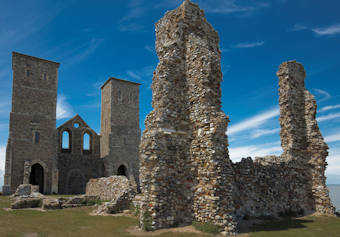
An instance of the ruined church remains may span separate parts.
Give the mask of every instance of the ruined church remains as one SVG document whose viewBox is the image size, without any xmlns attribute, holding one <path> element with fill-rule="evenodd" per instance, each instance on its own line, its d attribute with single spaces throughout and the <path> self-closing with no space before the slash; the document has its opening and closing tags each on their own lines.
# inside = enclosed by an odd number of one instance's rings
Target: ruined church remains
<svg viewBox="0 0 340 237">
<path fill-rule="evenodd" d="M 303 66 L 295 61 L 289 61 L 281 64 L 277 73 L 279 80 L 279 98 L 282 154 L 278 156 L 257 157 L 253 160 L 249 157 L 233 164 L 228 153 L 228 138 L 226 134 L 229 119 L 221 109 L 221 57 L 218 34 L 207 21 L 202 10 L 189 0 L 185 0 L 179 8 L 168 12 L 156 25 L 156 47 L 159 63 L 155 71 L 152 86 L 152 110 L 145 120 L 145 129 L 139 144 L 140 133 L 138 123 L 138 84 L 112 78 L 102 86 L 101 134 L 96 134 L 78 115 L 56 129 L 56 118 L 57 74 L 59 64 L 13 52 L 13 103 L 10 121 L 10 132 L 6 155 L 5 192 L 12 193 L 20 183 L 38 184 L 42 192 L 53 193 L 83 192 L 88 179 L 124 173 L 140 187 L 141 192 L 134 200 L 140 211 L 140 224 L 142 228 L 155 230 L 194 222 L 211 223 L 218 225 L 223 235 L 236 233 L 241 220 L 251 217 L 274 216 L 290 213 L 305 215 L 314 213 L 333 217 L 335 210 L 330 200 L 325 178 L 326 160 L 328 147 L 321 134 L 316 118 L 317 105 L 314 96 L 305 89 L 305 72 Z M 116 192 L 123 192 L 125 206 L 131 195 L 119 186 L 120 178 L 114 177 L 94 179 L 88 183 L 88 193 L 103 199 L 114 197 Z M 86 150 L 82 148 L 84 133 L 91 135 L 90 149 Z M 69 133 L 70 143 L 66 150 L 62 145 L 63 132 Z M 126 179 L 122 186 L 135 190 Z M 112 180 L 114 187 L 107 187 L 107 180 Z"/>
<path fill-rule="evenodd" d="M 99 135 L 78 115 L 56 128 L 56 113 L 58 74 L 59 63 L 13 52 L 12 58 L 13 80 L 12 109 L 10 115 L 10 122 L 9 135 L 6 153 L 5 173 L 3 190 L 4 194 L 13 194 L 20 184 L 29 184 L 38 185 L 40 193 L 79 194 L 85 193 L 86 183 L 93 178 L 115 175 L 124 175 L 138 183 L 139 172 L 138 146 L 140 137 L 139 118 L 139 84 L 133 82 L 112 78 L 108 79 L 101 88 L 102 97 L 101 118 L 101 131 Z"/>
<path fill-rule="evenodd" d="M 218 34 L 206 20 L 203 11 L 195 4 L 187 0 L 177 9 L 169 12 L 156 24 L 156 50 L 160 61 L 155 72 L 152 85 L 153 93 L 153 110 L 147 117 L 140 147 L 140 176 L 142 199 L 141 225 L 150 224 L 146 222 L 151 218 L 151 228 L 157 229 L 175 226 L 179 223 L 191 223 L 192 221 L 209 222 L 220 226 L 222 234 L 236 233 L 238 223 L 245 217 L 274 216 L 287 213 L 308 214 L 315 212 L 319 214 L 333 216 L 335 210 L 331 203 L 325 181 L 326 156 L 328 147 L 321 134 L 316 121 L 316 103 L 314 97 L 304 88 L 305 72 L 302 65 L 294 61 L 283 63 L 278 70 L 281 137 L 283 154 L 279 156 L 258 157 L 254 160 L 248 157 L 237 163 L 232 163 L 228 154 L 228 141 L 226 132 L 229 119 L 221 110 L 221 91 L 220 84 L 222 80 Z"/>
</svg>

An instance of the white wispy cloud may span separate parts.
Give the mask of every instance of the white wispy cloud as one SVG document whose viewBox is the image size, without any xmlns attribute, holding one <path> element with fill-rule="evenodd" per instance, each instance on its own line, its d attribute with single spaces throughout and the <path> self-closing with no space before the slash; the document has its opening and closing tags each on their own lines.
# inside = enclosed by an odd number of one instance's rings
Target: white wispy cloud
<svg viewBox="0 0 340 237">
<path fill-rule="evenodd" d="M 174 8 L 179 6 L 183 1 L 184 0 L 161 0 L 157 2 L 154 6 L 154 8 Z"/>
<path fill-rule="evenodd" d="M 227 14 L 236 13 L 249 14 L 260 9 L 265 8 L 270 6 L 270 4 L 265 2 L 255 2 L 252 4 L 245 5 L 241 5 L 235 0 L 215 0 L 205 1 L 201 0 L 197 3 L 208 13 L 214 13 Z"/>
<path fill-rule="evenodd" d="M 317 120 L 319 122 L 321 122 L 334 119 L 336 118 L 340 118 L 340 113 L 332 113 L 330 114 L 318 117 Z"/>
<path fill-rule="evenodd" d="M 264 45 L 264 41 L 260 41 L 256 42 L 248 42 L 240 43 L 232 46 L 235 48 L 250 48 L 259 47 Z"/>
<path fill-rule="evenodd" d="M 337 133 L 325 136 L 324 138 L 327 143 L 340 141 L 340 133 L 339 131 L 339 133 Z M 340 128 L 339 130 L 340 131 Z"/>
<path fill-rule="evenodd" d="M 145 27 L 144 26 L 134 22 L 130 23 L 123 23 L 119 24 L 119 30 L 123 32 L 141 32 L 145 31 Z"/>
<path fill-rule="evenodd" d="M 326 91 L 321 89 L 313 88 L 313 92 L 314 91 L 324 97 L 317 101 L 320 102 L 325 101 L 331 98 L 332 97 L 331 94 Z"/>
<path fill-rule="evenodd" d="M 68 59 L 66 61 L 67 66 L 74 65 L 72 64 L 78 63 L 87 59 L 91 56 L 100 45 L 103 41 L 103 39 L 93 38 L 88 42 L 86 43 L 81 47 L 79 48 L 78 52 Z"/>
<path fill-rule="evenodd" d="M 253 131 L 252 132 L 250 136 L 253 139 L 263 136 L 268 135 L 275 134 L 280 132 L 280 128 L 276 128 L 274 129 L 257 129 Z"/>
<path fill-rule="evenodd" d="M 154 46 L 146 45 L 145 44 L 144 49 L 152 53 L 155 53 L 155 47 Z"/>
<path fill-rule="evenodd" d="M 6 145 L 1 145 L 0 148 L 0 170 L 3 171 L 5 170 L 5 165 L 6 149 Z M 1 183 L 0 185 L 1 187 Z"/>
<path fill-rule="evenodd" d="M 257 157 L 261 157 L 269 155 L 278 155 L 282 153 L 282 149 L 281 146 L 276 145 L 277 143 L 276 141 L 275 143 L 271 143 L 256 145 L 234 147 L 229 147 L 229 154 L 230 158 L 233 162 L 237 162 L 241 160 L 243 158 L 249 157 L 249 156 L 253 158 Z"/>
<path fill-rule="evenodd" d="M 94 83 L 93 83 L 90 90 L 89 91 L 91 92 L 86 93 L 86 96 L 91 97 L 96 97 L 101 95 L 101 85 L 102 87 L 105 82 L 106 81 L 99 81 Z"/>
<path fill-rule="evenodd" d="M 330 26 L 324 27 L 320 27 L 312 29 L 313 32 L 320 36 L 331 35 L 340 34 L 340 24 L 335 24 Z"/>
<path fill-rule="evenodd" d="M 145 0 L 131 0 L 128 4 L 128 10 L 124 17 L 120 20 L 123 21 L 127 21 L 145 16 L 145 15 L 147 11 L 146 5 L 144 1 Z"/>
<path fill-rule="evenodd" d="M 336 104 L 338 105 L 334 105 L 326 106 L 320 109 L 318 112 L 323 112 L 331 110 L 340 108 L 340 104 Z"/>
<path fill-rule="evenodd" d="M 67 98 L 63 95 L 58 95 L 57 104 L 56 116 L 58 120 L 61 119 L 68 118 L 72 117 L 74 113 L 73 110 L 72 106 L 67 102 Z"/>
<path fill-rule="evenodd" d="M 126 72 L 127 76 L 128 77 L 143 83 L 144 84 L 150 84 L 152 80 L 153 72 L 155 69 L 155 67 L 153 66 L 147 66 L 141 69 L 133 70 L 129 70 Z"/>
<path fill-rule="evenodd" d="M 267 121 L 275 117 L 279 116 L 280 112 L 279 108 L 277 107 L 273 108 L 275 109 L 271 109 L 264 112 L 255 116 L 249 118 L 234 125 L 230 126 L 230 127 L 227 132 L 227 133 L 229 136 L 252 128 L 255 128 L 263 124 Z"/>
<path fill-rule="evenodd" d="M 294 24 L 293 26 L 287 29 L 288 32 L 292 32 L 306 30 L 307 28 L 307 27 L 301 24 Z"/>
</svg>

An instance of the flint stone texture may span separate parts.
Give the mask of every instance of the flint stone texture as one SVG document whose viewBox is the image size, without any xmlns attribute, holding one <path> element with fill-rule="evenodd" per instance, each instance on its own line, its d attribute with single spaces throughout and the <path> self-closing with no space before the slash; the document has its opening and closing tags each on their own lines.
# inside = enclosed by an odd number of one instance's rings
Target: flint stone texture
<svg viewBox="0 0 340 237">
<path fill-rule="evenodd" d="M 97 210 L 95 210 L 93 214 L 96 215 L 114 214 L 123 212 L 124 210 L 129 209 L 130 204 L 131 204 L 135 194 L 130 192 L 128 191 L 130 190 L 122 190 L 116 197 L 109 202 L 106 202 L 99 206 Z"/>
<path fill-rule="evenodd" d="M 282 64 L 277 74 L 279 78 L 279 94 L 282 156 L 257 157 L 254 162 L 250 157 L 232 165 L 228 155 L 226 131 L 229 119 L 221 110 L 221 93 L 220 84 L 222 77 L 220 66 L 220 54 L 217 34 L 205 19 L 203 11 L 190 1 L 186 0 L 178 9 L 168 12 L 156 25 L 156 50 L 160 61 L 154 74 L 152 86 L 153 92 L 153 110 L 145 119 L 145 127 L 140 146 L 140 178 L 142 195 L 134 203 L 141 208 L 140 225 L 144 226 L 144 218 L 151 219 L 153 230 L 174 226 L 180 223 L 190 223 L 194 220 L 201 222 L 211 222 L 219 226 L 223 235 L 235 233 L 237 224 L 246 216 L 274 216 L 290 213 L 301 215 L 315 212 L 319 214 L 333 216 L 334 208 L 331 204 L 325 182 L 324 172 L 326 168 L 327 145 L 324 141 L 315 119 L 316 105 L 314 98 L 305 88 L 305 71 L 301 64 L 291 61 Z"/>
<path fill-rule="evenodd" d="M 92 179 L 87 183 L 86 188 L 86 195 L 93 195 L 97 196 L 102 200 L 115 200 L 124 193 L 128 193 L 129 195 L 134 197 L 137 191 L 137 187 L 133 180 L 129 180 L 124 176 L 117 176 L 113 176 L 96 179 Z"/>
<path fill-rule="evenodd" d="M 44 199 L 42 204 L 42 208 L 45 209 L 50 210 L 59 209 L 61 208 L 61 204 L 59 200 L 60 199 L 47 198 L 49 199 Z"/>
<path fill-rule="evenodd" d="M 11 208 L 14 209 L 34 208 L 41 207 L 42 203 L 42 199 L 41 198 L 27 197 L 21 197 L 14 199 L 14 200 L 11 204 Z"/>
<path fill-rule="evenodd" d="M 239 220 L 246 216 L 274 216 L 286 213 L 308 214 L 312 213 L 329 216 L 334 216 L 335 209 L 332 204 L 329 197 L 329 192 L 326 186 L 325 170 L 327 165 L 326 161 L 328 147 L 323 138 L 319 129 L 316 118 L 317 105 L 313 95 L 306 90 L 304 85 L 305 73 L 303 66 L 295 61 L 289 61 L 281 65 L 277 74 L 279 78 L 279 90 L 281 137 L 283 152 L 281 156 L 256 157 L 254 162 L 251 158 L 244 159 L 240 162 L 234 164 L 236 189 L 235 196 L 236 214 Z"/>
<path fill-rule="evenodd" d="M 22 184 L 18 186 L 16 191 L 13 196 L 24 196 L 31 195 L 32 192 L 39 192 L 39 186 L 28 184 Z"/>
<path fill-rule="evenodd" d="M 222 78 L 218 34 L 206 20 L 203 11 L 195 4 L 190 1 L 185 1 L 178 9 L 168 12 L 156 25 L 156 50 L 160 61 L 155 72 L 152 85 L 153 93 L 153 110 L 147 117 L 140 147 L 141 166 L 140 171 L 141 191 L 144 196 L 141 213 L 141 225 L 143 226 L 145 216 L 152 216 L 152 230 L 174 226 L 178 223 L 190 223 L 194 220 L 202 222 L 211 222 L 221 227 L 221 231 L 228 233 L 235 233 L 233 194 L 233 173 L 232 164 L 228 156 L 226 131 L 228 118 L 221 110 L 221 92 L 220 85 Z"/>
</svg>

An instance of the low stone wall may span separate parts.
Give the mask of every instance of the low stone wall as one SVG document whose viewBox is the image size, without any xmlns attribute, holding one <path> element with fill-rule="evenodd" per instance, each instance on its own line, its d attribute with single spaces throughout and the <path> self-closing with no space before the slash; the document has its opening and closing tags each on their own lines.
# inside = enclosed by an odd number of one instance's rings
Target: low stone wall
<svg viewBox="0 0 340 237">
<path fill-rule="evenodd" d="M 238 219 L 246 217 L 277 216 L 281 214 L 305 214 L 313 212 L 314 206 L 309 200 L 308 192 L 312 187 L 305 187 L 309 185 L 299 165 L 293 161 L 287 162 L 280 156 L 268 156 L 263 158 L 257 157 L 254 162 L 250 157 L 242 159 L 242 161 L 233 164 L 235 172 L 235 191 L 234 202 Z"/>
<path fill-rule="evenodd" d="M 119 196 L 124 192 L 126 191 L 135 193 L 136 192 L 136 188 L 135 184 L 124 176 L 109 176 L 111 177 L 106 177 L 95 179 L 90 179 L 86 186 L 86 195 L 94 195 L 98 196 L 101 200 L 110 200 L 114 199 L 118 196 Z"/>
</svg>

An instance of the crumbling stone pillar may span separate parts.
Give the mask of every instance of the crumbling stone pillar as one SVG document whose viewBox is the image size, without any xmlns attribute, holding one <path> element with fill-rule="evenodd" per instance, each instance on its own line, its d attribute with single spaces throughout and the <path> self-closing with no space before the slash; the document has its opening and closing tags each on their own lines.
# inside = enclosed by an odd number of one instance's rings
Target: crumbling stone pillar
<svg viewBox="0 0 340 237">
<path fill-rule="evenodd" d="M 229 118 L 221 111 L 221 94 L 220 83 L 222 79 L 218 34 L 206 20 L 203 11 L 195 4 L 190 1 L 185 1 L 178 9 L 168 12 L 156 25 L 156 50 L 160 61 L 155 72 L 152 85 L 153 93 L 153 110 L 147 117 L 140 147 L 141 166 L 140 171 L 141 188 L 144 198 L 141 214 L 141 225 L 145 228 L 156 229 L 174 226 L 180 223 L 190 223 L 195 220 L 201 222 L 211 222 L 221 227 L 221 231 L 225 234 L 235 232 L 235 225 L 233 215 L 234 208 L 232 195 L 233 185 L 233 171 L 228 154 L 228 142 L 225 134 Z"/>
<path fill-rule="evenodd" d="M 305 88 L 304 80 L 306 75 L 303 66 L 295 61 L 289 61 L 280 65 L 279 70 L 277 74 L 279 78 L 279 96 L 280 110 L 281 142 L 283 151 L 282 158 L 291 170 L 289 178 L 296 181 L 291 183 L 289 188 L 293 199 L 291 210 L 296 211 L 302 209 L 306 214 L 312 212 L 316 211 L 321 214 L 334 215 L 334 208 L 330 201 L 326 185 L 324 172 L 327 164 L 326 161 L 328 146 L 324 141 L 319 129 L 315 118 L 316 114 L 316 103 L 314 98 Z"/>
<path fill-rule="evenodd" d="M 326 181 L 325 172 L 327 164 L 326 159 L 328 155 L 328 146 L 325 142 L 318 126 L 316 118 L 316 114 L 317 108 L 316 101 L 313 95 L 305 89 L 305 116 L 307 132 L 308 150 L 310 157 L 309 163 L 310 167 L 312 187 L 313 196 L 315 204 L 315 210 L 318 214 L 330 216 L 334 216 L 335 208 L 332 204 L 329 195 L 329 191 L 326 185 Z"/>
<path fill-rule="evenodd" d="M 279 93 L 280 115 L 280 120 L 281 130 L 280 135 L 283 152 L 282 156 L 288 161 L 293 159 L 302 162 L 306 162 L 307 140 L 305 114 L 304 112 L 305 108 L 305 101 L 304 97 L 305 89 L 305 72 L 303 66 L 295 61 L 289 61 L 280 65 L 277 75 L 279 78 Z"/>
</svg>

